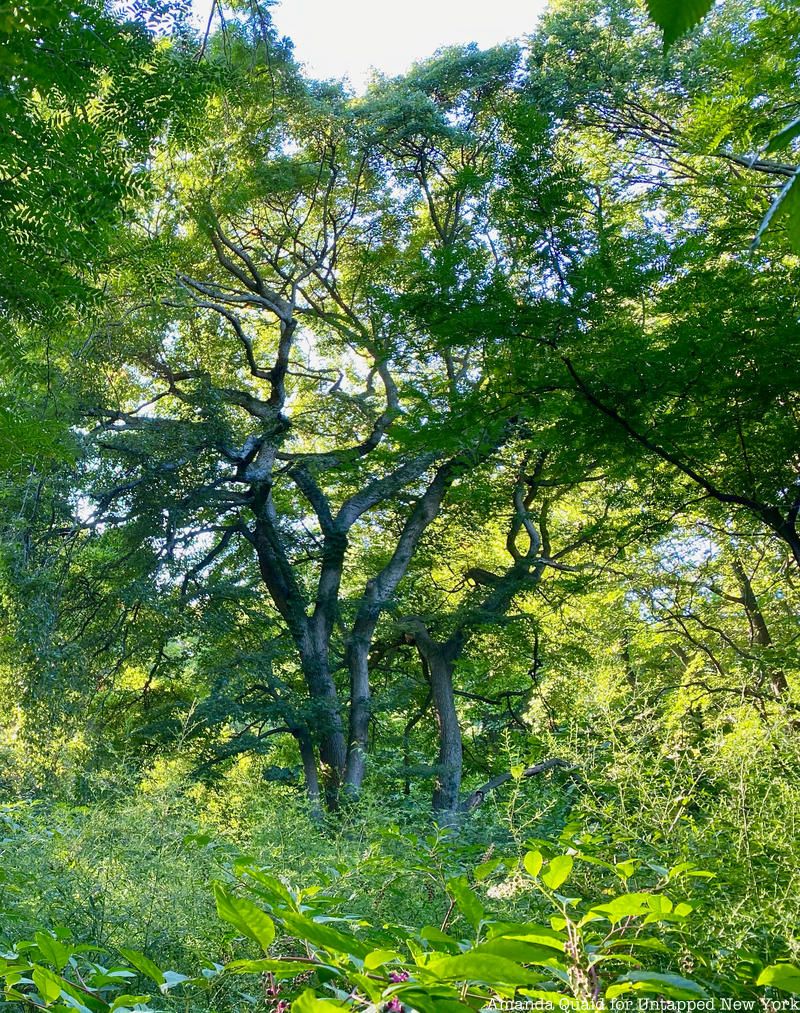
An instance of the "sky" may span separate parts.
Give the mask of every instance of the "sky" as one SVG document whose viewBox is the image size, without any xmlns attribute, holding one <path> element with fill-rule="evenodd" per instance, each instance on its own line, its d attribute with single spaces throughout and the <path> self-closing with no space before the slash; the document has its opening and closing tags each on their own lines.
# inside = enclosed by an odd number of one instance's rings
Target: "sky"
<svg viewBox="0 0 800 1013">
<path fill-rule="evenodd" d="M 283 0 L 271 12 L 278 31 L 294 40 L 296 58 L 305 65 L 309 74 L 318 78 L 347 77 L 356 90 L 362 91 L 373 67 L 390 75 L 402 73 L 415 61 L 430 55 L 441 46 L 475 41 L 484 48 L 531 32 L 545 0 L 381 0 Z"/>
</svg>

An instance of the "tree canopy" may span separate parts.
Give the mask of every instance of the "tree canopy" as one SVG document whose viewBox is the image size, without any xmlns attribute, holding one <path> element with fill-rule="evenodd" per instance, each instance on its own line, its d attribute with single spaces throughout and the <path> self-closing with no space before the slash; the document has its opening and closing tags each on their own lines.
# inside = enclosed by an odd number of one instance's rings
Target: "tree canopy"
<svg viewBox="0 0 800 1013">
<path fill-rule="evenodd" d="M 179 806 L 224 806 L 234 784 L 274 822 L 296 818 L 323 853 L 326 834 L 372 834 L 401 810 L 427 863 L 441 862 L 445 915 L 409 914 L 428 927 L 404 939 L 414 967 L 379 932 L 380 902 L 361 923 L 370 942 L 330 926 L 342 897 L 294 890 L 265 859 L 226 854 L 226 884 L 214 887 L 219 917 L 265 951 L 258 961 L 212 961 L 192 984 L 239 972 L 266 974 L 268 1009 L 457 1010 L 522 996 L 593 1003 L 627 994 L 680 998 L 797 992 L 791 893 L 797 799 L 800 378 L 796 193 L 798 9 L 789 1 L 662 4 L 635 0 L 559 0 L 517 44 L 443 48 L 398 78 L 376 73 L 364 93 L 308 77 L 259 2 L 214 6 L 201 32 L 181 4 L 22 4 L 0 13 L 2 90 L 0 444 L 4 514 L 1 561 L 0 742 L 10 797 L 118 814 L 93 779 L 138 777 L 132 812 L 146 812 L 149 782 L 179 770 Z M 145 996 L 107 997 L 104 966 L 84 974 L 46 925 L 0 967 L 10 1001 L 57 1008 L 144 1009 Z M 677 936 L 694 903 L 668 895 L 677 879 L 706 889 L 707 934 Z M 180 982 L 122 939 L 125 962 L 167 993 Z M 651 970 L 625 934 L 637 918 L 656 925 Z M 540 897 L 536 926 L 512 907 L 524 883 Z M 581 860 L 589 870 L 574 901 L 558 892 Z M 182 847 L 217 848 L 201 826 L 182 829 Z M 446 934 L 454 916 L 473 926 L 470 942 Z M 272 950 L 276 927 L 307 954 Z M 783 915 L 765 913 L 768 883 L 780 892 Z M 393 829 L 369 855 L 391 864 Z M 243 876 L 264 910 L 233 889 Z M 752 798 L 773 792 L 755 816 Z"/>
</svg>

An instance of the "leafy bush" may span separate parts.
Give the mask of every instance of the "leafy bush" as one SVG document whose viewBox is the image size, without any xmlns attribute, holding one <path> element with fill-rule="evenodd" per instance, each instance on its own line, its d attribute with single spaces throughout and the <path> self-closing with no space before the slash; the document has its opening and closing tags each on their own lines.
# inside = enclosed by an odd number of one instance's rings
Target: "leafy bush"
<svg viewBox="0 0 800 1013">
<path fill-rule="evenodd" d="M 559 838 L 537 839 L 533 850 L 498 852 L 489 847 L 480 862 L 469 836 L 438 832 L 419 837 L 389 826 L 363 851 L 363 862 L 337 863 L 319 871 L 319 884 L 296 889 L 251 855 L 240 854 L 234 844 L 200 831 L 183 836 L 179 853 L 201 873 L 188 890 L 207 912 L 211 891 L 197 885 L 199 878 L 214 877 L 213 896 L 220 922 L 204 928 L 204 945 L 217 947 L 213 959 L 197 940 L 183 952 L 195 954 L 179 971 L 163 964 L 164 948 L 158 958 L 127 945 L 75 939 L 64 925 L 40 928 L 6 948 L 0 967 L 7 1001 L 67 1013 L 115 1013 L 181 1003 L 188 1009 L 239 1009 L 266 1004 L 267 1010 L 306 1013 L 337 1009 L 435 1012 L 489 1008 L 511 998 L 587 1009 L 624 995 L 696 1000 L 721 995 L 755 999 L 767 989 L 800 992 L 800 970 L 786 962 L 764 967 L 757 958 L 739 963 L 737 974 L 721 979 L 706 956 L 694 950 L 691 924 L 714 876 L 688 861 L 667 869 L 641 858 L 606 858 L 604 838 L 568 826 Z M 404 891 L 413 896 L 424 883 L 426 897 L 416 913 L 444 912 L 435 923 L 376 917 L 377 909 L 389 910 Z M 140 928 L 124 917 L 120 921 L 130 933 Z M 317 847 L 324 835 L 306 841 Z"/>
</svg>

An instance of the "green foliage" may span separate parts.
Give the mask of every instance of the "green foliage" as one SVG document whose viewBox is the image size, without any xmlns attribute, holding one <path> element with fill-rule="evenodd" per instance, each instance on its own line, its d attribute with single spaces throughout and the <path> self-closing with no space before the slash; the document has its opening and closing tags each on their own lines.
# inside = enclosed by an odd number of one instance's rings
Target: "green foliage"
<svg viewBox="0 0 800 1013">
<path fill-rule="evenodd" d="M 227 893 L 221 885 L 216 885 L 214 890 L 218 915 L 224 920 L 229 922 L 246 935 L 254 939 L 266 953 L 275 935 L 274 924 L 262 912 L 245 898 L 238 898 Z"/>
<path fill-rule="evenodd" d="M 713 0 L 647 0 L 647 8 L 651 17 L 663 32 L 665 53 L 673 43 L 702 20 L 714 6 Z M 797 170 L 776 196 L 758 228 L 752 245 L 757 246 L 765 232 L 780 220 L 785 219 L 788 242 L 796 252 L 800 252 L 800 205 L 798 201 Z M 770 137 L 764 149 L 764 154 L 771 154 L 788 146 L 797 136 L 800 129 L 798 120 L 793 120 Z M 769 20 L 770 16 L 774 17 L 779 33 L 784 27 L 775 12 L 769 9 L 762 20 Z M 723 127 L 718 138 L 730 132 L 730 127 Z"/>
<path fill-rule="evenodd" d="M 800 381 L 795 220 L 796 74 L 800 35 L 798 5 L 725 0 L 687 44 L 675 45 L 711 5 L 568 0 L 551 5 L 524 45 L 448 47 L 396 79 L 376 76 L 363 96 L 305 77 L 261 5 L 215 6 L 208 38 L 190 31 L 181 5 L 21 4 L 0 15 L 3 57 L 0 224 L 8 254 L 0 274 L 0 497 L 0 782 L 8 799 L 0 839 L 0 969 L 8 1001 L 56 1010 L 315 1011 L 438 1013 L 527 999 L 585 1009 L 616 998 L 765 1000 L 798 990 L 798 756 L 800 500 L 796 457 Z"/>
<path fill-rule="evenodd" d="M 785 963 L 772 965 L 764 969 L 759 976 L 757 984 L 762 985 L 773 986 L 783 991 L 800 994 L 800 968 Z"/>
<path fill-rule="evenodd" d="M 127 232 L 148 189 L 147 160 L 165 132 L 186 133 L 210 77 L 194 60 L 183 24 L 188 10 L 182 2 L 141 3 L 128 10 L 115 10 L 105 2 L 29 2 L 3 4 L 0 10 L 0 161 L 3 177 L 0 189 L 0 237 L 5 252 L 0 277 L 0 470 L 14 472 L 51 458 L 70 460 L 73 456 L 69 431 L 71 399 L 63 384 L 63 366 L 86 343 L 86 328 L 94 327 L 110 281 L 135 248 L 135 237 Z"/>
<path fill-rule="evenodd" d="M 700 22 L 713 6 L 713 0 L 647 0 L 647 8 L 650 15 L 663 32 L 665 50 L 669 48 L 675 41 Z"/>
<path fill-rule="evenodd" d="M 0 969 L 7 1000 L 71 1005 L 70 997 L 96 1010 L 151 1009 L 153 984 L 162 1002 L 177 988 L 187 1008 L 204 1009 L 207 1003 L 256 1003 L 246 981 L 259 975 L 272 1001 L 315 1008 L 315 1001 L 363 1011 L 384 1004 L 409 1010 L 481 1009 L 500 999 L 538 999 L 568 1006 L 632 994 L 674 999 L 757 996 L 763 987 L 797 991 L 797 967 L 783 962 L 728 978 L 713 977 L 705 964 L 697 982 L 676 964 L 676 955 L 691 949 L 695 902 L 691 887 L 713 875 L 685 861 L 668 870 L 638 857 L 609 862 L 601 858 L 597 835 L 565 829 L 559 837 L 537 840 L 542 851 L 501 851 L 490 863 L 474 864 L 476 846 L 445 836 L 418 837 L 393 830 L 375 834 L 364 871 L 341 863 L 326 885 L 295 889 L 254 858 L 224 847 L 220 854 L 227 885 L 214 884 L 218 912 L 235 930 L 234 948 L 224 960 L 202 952 L 192 961 L 199 971 L 184 973 L 166 969 L 151 956 L 127 946 L 113 947 L 125 963 L 98 943 L 78 943 L 63 925 L 12 944 Z M 424 924 L 413 929 L 397 916 L 396 902 L 418 879 L 436 882 L 435 867 L 441 861 L 442 928 Z M 516 883 L 515 912 L 496 913 L 500 886 Z M 395 917 L 377 919 L 367 911 L 388 888 Z M 266 956 L 238 957 L 237 950 L 247 939 L 256 942 Z M 188 848 L 221 847 L 208 833 L 185 841 Z M 296 859 L 310 843 L 321 848 L 324 836 L 296 840 Z M 413 849 L 426 851 L 424 864 L 415 866 Z M 565 855 L 560 849 L 567 838 L 576 842 Z M 602 898 L 593 900 L 588 890 L 601 888 Z M 388 868 L 395 868 L 396 879 L 384 880 Z M 611 841 L 613 851 L 626 844 Z"/>
</svg>

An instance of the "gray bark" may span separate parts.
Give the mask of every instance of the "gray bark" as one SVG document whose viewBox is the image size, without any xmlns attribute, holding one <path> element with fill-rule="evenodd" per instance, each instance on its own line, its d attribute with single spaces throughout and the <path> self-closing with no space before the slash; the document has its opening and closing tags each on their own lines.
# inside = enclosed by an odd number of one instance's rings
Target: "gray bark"
<svg viewBox="0 0 800 1013">
<path fill-rule="evenodd" d="M 451 815 L 458 811 L 462 775 L 463 751 L 461 731 L 453 690 L 453 662 L 446 652 L 437 651 L 428 655 L 433 703 L 436 715 L 439 737 L 439 748 L 437 760 L 437 773 L 432 802 L 434 811 L 443 814 L 447 822 L 451 822 Z"/>
<path fill-rule="evenodd" d="M 367 585 L 348 643 L 347 660 L 351 683 L 351 698 L 348 753 L 345 782 L 349 792 L 358 793 L 365 777 L 368 733 L 371 710 L 371 696 L 369 676 L 369 652 L 379 618 L 405 573 L 424 532 L 440 512 L 445 497 L 460 468 L 467 463 L 467 455 L 460 455 L 439 467 L 425 492 L 420 498 L 406 521 L 389 562 Z"/>
<path fill-rule="evenodd" d="M 462 812 L 468 813 L 482 804 L 490 792 L 511 780 L 513 775 L 508 771 L 496 776 L 468 795 L 461 805 Z M 551 758 L 526 768 L 520 776 L 525 779 L 554 768 L 569 768 L 569 764 L 558 758 Z"/>
</svg>

